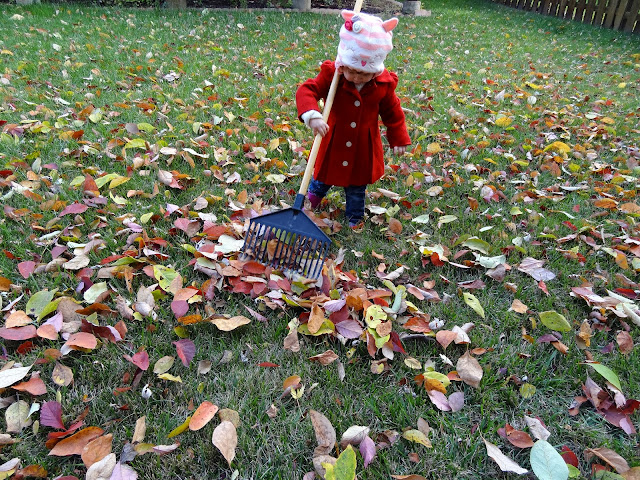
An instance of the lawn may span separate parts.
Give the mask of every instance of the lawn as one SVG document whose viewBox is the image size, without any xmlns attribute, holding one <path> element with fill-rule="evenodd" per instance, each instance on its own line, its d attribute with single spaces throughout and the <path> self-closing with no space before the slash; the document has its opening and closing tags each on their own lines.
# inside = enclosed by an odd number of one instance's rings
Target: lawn
<svg viewBox="0 0 640 480">
<path fill-rule="evenodd" d="M 0 36 L 0 195 L 4 214 L 0 220 L 0 298 L 3 316 L 1 387 L 0 478 L 75 476 L 91 478 L 307 478 L 329 455 L 348 465 L 354 443 L 359 479 L 418 478 L 461 479 L 513 478 L 524 469 L 548 478 L 638 478 L 639 352 L 640 188 L 640 38 L 531 14 L 476 0 L 429 1 L 430 17 L 401 17 L 386 66 L 400 75 L 398 87 L 413 144 L 405 157 L 388 156 L 385 178 L 368 188 L 366 229 L 358 234 L 345 227 L 342 192 L 332 192 L 314 217 L 334 241 L 320 281 L 293 278 L 238 257 L 249 217 L 292 204 L 313 138 L 296 116 L 296 85 L 317 73 L 320 62 L 335 55 L 339 17 L 290 11 L 140 10 L 55 4 L 23 8 L 1 5 L 0 31 L 16 33 Z"/>
</svg>

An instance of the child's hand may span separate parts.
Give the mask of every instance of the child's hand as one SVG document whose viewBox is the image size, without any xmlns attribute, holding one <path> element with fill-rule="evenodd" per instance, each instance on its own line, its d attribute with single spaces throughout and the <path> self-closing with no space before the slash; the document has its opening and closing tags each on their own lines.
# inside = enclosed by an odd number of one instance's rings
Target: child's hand
<svg viewBox="0 0 640 480">
<path fill-rule="evenodd" d="M 393 148 L 393 153 L 396 155 L 404 155 L 402 154 L 406 153 L 406 146 L 397 146 Z"/>
<path fill-rule="evenodd" d="M 329 125 L 321 118 L 314 118 L 309 121 L 309 125 L 312 130 L 314 135 L 320 135 L 323 137 L 328 133 L 329 129 Z"/>
</svg>

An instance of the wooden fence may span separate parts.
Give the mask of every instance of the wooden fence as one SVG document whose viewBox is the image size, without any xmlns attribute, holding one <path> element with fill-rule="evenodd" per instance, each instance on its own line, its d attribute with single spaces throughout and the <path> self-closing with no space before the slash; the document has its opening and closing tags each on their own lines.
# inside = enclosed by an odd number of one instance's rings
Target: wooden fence
<svg viewBox="0 0 640 480">
<path fill-rule="evenodd" d="M 542 14 L 585 23 L 601 27 L 640 34 L 640 0 L 492 0 L 498 3 L 523 10 L 536 12 Z"/>
</svg>

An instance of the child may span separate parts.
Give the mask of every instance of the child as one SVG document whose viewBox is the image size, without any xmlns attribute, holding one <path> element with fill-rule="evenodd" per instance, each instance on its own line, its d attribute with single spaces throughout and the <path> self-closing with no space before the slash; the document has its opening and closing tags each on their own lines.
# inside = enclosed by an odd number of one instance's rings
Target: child
<svg viewBox="0 0 640 480">
<path fill-rule="evenodd" d="M 359 229 L 364 216 L 366 186 L 377 181 L 384 174 L 384 156 L 378 119 L 379 115 L 387 129 L 387 139 L 395 154 L 403 154 L 411 142 L 406 128 L 404 114 L 395 91 L 398 80 L 397 75 L 386 70 L 383 63 L 392 48 L 392 31 L 398 23 L 396 17 L 383 22 L 380 18 L 366 14 L 343 10 L 341 14 L 345 22 L 340 31 L 340 40 L 336 62 L 325 61 L 318 76 L 304 82 L 297 90 L 296 97 L 299 118 L 317 134 L 323 136 L 315 167 L 313 179 L 310 183 L 307 197 L 312 207 L 316 208 L 332 186 L 344 186 L 346 199 L 345 215 L 352 229 Z M 326 98 L 336 67 L 341 76 L 328 122 L 324 122 L 318 108 L 318 101 Z"/>
</svg>

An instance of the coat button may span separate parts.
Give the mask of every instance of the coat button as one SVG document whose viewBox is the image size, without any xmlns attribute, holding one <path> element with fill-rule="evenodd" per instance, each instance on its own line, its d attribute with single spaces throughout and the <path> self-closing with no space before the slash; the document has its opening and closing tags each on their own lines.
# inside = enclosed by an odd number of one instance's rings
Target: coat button
<svg viewBox="0 0 640 480">
<path fill-rule="evenodd" d="M 356 122 L 351 122 L 350 126 L 352 127 L 350 128 L 356 128 Z"/>
<path fill-rule="evenodd" d="M 361 101 L 356 100 L 354 103 L 355 106 L 358 107 L 359 107 L 361 103 L 359 102 Z"/>
<path fill-rule="evenodd" d="M 348 141 L 347 143 L 346 141 L 346 146 L 349 147 L 351 147 L 352 146 L 352 142 Z"/>
<path fill-rule="evenodd" d="M 348 161 L 344 161 L 343 160 L 342 165 L 346 167 L 347 165 L 348 167 Z"/>
</svg>

